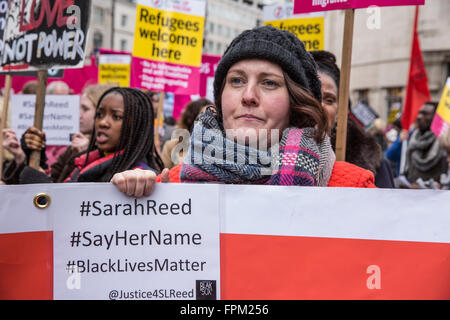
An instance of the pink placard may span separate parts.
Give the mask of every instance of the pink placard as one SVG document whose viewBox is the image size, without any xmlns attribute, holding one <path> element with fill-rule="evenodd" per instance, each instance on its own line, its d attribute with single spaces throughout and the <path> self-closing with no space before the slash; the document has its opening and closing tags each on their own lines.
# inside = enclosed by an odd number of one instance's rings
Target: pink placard
<svg viewBox="0 0 450 320">
<path fill-rule="evenodd" d="M 146 89 L 151 91 L 168 92 L 184 95 L 194 95 L 199 94 L 200 72 L 200 67 L 194 67 L 182 65 L 178 65 L 165 62 L 152 61 L 135 57 L 132 58 L 131 75 L 131 87 Z"/>
<path fill-rule="evenodd" d="M 336 10 L 341 10 L 355 8 L 366 8 L 373 5 L 382 7 L 387 6 L 399 6 L 422 5 L 425 3 L 425 0 L 295 0 L 294 5 L 294 14 L 308 13 L 313 12 Z"/>
<path fill-rule="evenodd" d="M 189 95 L 175 95 L 174 98 L 174 104 L 173 113 L 172 115 L 175 120 L 178 120 L 182 112 L 186 106 L 187 104 L 191 102 L 191 96 Z"/>
<path fill-rule="evenodd" d="M 431 129 L 435 134 L 438 137 L 445 133 L 450 127 L 450 124 L 448 123 L 440 117 L 438 113 L 436 113 L 433 120 L 431 127 Z"/>
<path fill-rule="evenodd" d="M 208 83 L 211 83 L 214 77 L 215 71 L 220 60 L 222 56 L 216 55 L 203 54 L 202 59 L 200 73 L 200 96 L 205 98 L 211 99 L 213 93 L 208 90 Z"/>
<path fill-rule="evenodd" d="M 55 81 L 63 81 L 67 83 L 74 94 L 80 94 L 84 88 L 90 85 L 97 84 L 98 80 L 98 68 L 96 64 L 95 56 L 91 56 L 91 64 L 79 69 L 65 69 L 63 79 L 53 78 L 49 78 L 48 83 Z M 37 80 L 37 77 L 28 77 L 16 76 L 12 75 L 12 85 L 13 93 L 19 93 L 27 82 Z M 0 74 L 0 88 L 3 88 L 5 83 L 5 76 Z"/>
</svg>

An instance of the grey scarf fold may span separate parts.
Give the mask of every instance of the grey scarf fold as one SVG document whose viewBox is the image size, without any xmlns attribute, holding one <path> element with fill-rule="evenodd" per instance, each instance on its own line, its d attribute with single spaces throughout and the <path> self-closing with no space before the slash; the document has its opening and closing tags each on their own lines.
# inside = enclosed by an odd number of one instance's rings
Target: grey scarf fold
<svg viewBox="0 0 450 320">
<path fill-rule="evenodd" d="M 412 135 L 409 142 L 410 158 L 411 164 L 419 170 L 423 172 L 429 171 L 439 163 L 442 159 L 443 153 L 439 145 L 438 139 L 432 131 L 427 131 L 421 134 L 420 130 L 415 130 Z"/>
</svg>

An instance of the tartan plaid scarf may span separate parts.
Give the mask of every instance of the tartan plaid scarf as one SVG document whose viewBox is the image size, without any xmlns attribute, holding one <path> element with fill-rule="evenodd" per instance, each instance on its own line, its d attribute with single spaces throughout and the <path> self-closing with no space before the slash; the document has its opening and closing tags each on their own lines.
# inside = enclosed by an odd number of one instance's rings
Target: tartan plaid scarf
<svg viewBox="0 0 450 320">
<path fill-rule="evenodd" d="M 327 186 L 335 161 L 335 156 L 328 136 L 319 145 L 313 138 L 314 128 L 288 128 L 284 132 L 280 143 L 274 146 L 268 151 L 262 151 L 237 143 L 233 140 L 227 139 L 212 111 L 206 110 L 195 123 L 190 142 L 190 147 L 182 166 L 180 178 L 182 182 L 212 182 L 232 184 L 260 184 L 283 185 L 318 186 Z"/>
</svg>

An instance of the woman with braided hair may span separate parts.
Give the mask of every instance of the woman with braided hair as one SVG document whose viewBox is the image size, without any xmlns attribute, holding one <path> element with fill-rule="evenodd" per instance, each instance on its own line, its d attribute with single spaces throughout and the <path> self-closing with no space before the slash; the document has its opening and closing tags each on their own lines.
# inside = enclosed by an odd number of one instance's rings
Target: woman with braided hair
<svg viewBox="0 0 450 320">
<path fill-rule="evenodd" d="M 157 174 L 163 167 L 162 161 L 156 151 L 153 139 L 154 135 L 154 115 L 151 97 L 147 94 L 135 89 L 115 87 L 108 90 L 100 97 L 95 116 L 93 132 L 88 149 L 84 154 L 75 159 L 75 169 L 64 182 L 109 182 L 115 173 L 133 169 L 148 170 Z M 46 175 L 27 166 L 21 174 L 21 183 L 36 183 L 51 182 Z"/>
<path fill-rule="evenodd" d="M 215 108 L 210 107 L 199 116 L 192 131 L 188 153 L 181 164 L 169 170 L 165 168 L 159 177 L 152 173 L 138 170 L 121 172 L 115 175 L 111 182 L 127 195 L 137 197 L 150 195 L 157 181 L 168 182 L 195 182 L 311 186 L 374 187 L 372 173 L 349 163 L 336 161 L 328 135 L 328 116 L 322 105 L 321 83 L 317 74 L 317 66 L 312 57 L 305 49 L 304 45 L 293 33 L 265 26 L 243 32 L 233 40 L 225 52 L 216 69 L 214 83 Z M 257 144 L 252 143 L 255 137 Z"/>
</svg>

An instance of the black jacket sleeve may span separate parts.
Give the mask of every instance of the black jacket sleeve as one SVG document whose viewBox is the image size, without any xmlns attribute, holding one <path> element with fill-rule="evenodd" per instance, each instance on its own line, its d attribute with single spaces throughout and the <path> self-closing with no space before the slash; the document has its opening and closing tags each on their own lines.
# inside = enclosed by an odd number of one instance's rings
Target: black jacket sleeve
<svg viewBox="0 0 450 320">
<path fill-rule="evenodd" d="M 8 185 L 19 184 L 19 180 L 20 174 L 25 167 L 25 163 L 18 164 L 13 160 L 11 161 L 4 162 L 4 167 L 2 175 L 2 180 Z"/>
<path fill-rule="evenodd" d="M 32 184 L 47 183 L 51 183 L 53 182 L 50 177 L 49 177 L 45 174 L 35 169 L 28 166 L 26 166 L 22 171 L 19 178 L 19 183 L 22 184 Z"/>
<path fill-rule="evenodd" d="M 380 166 L 377 170 L 375 176 L 375 185 L 379 188 L 395 188 L 394 180 L 394 176 L 389 162 L 385 159 L 384 158 L 381 162 Z"/>
</svg>

